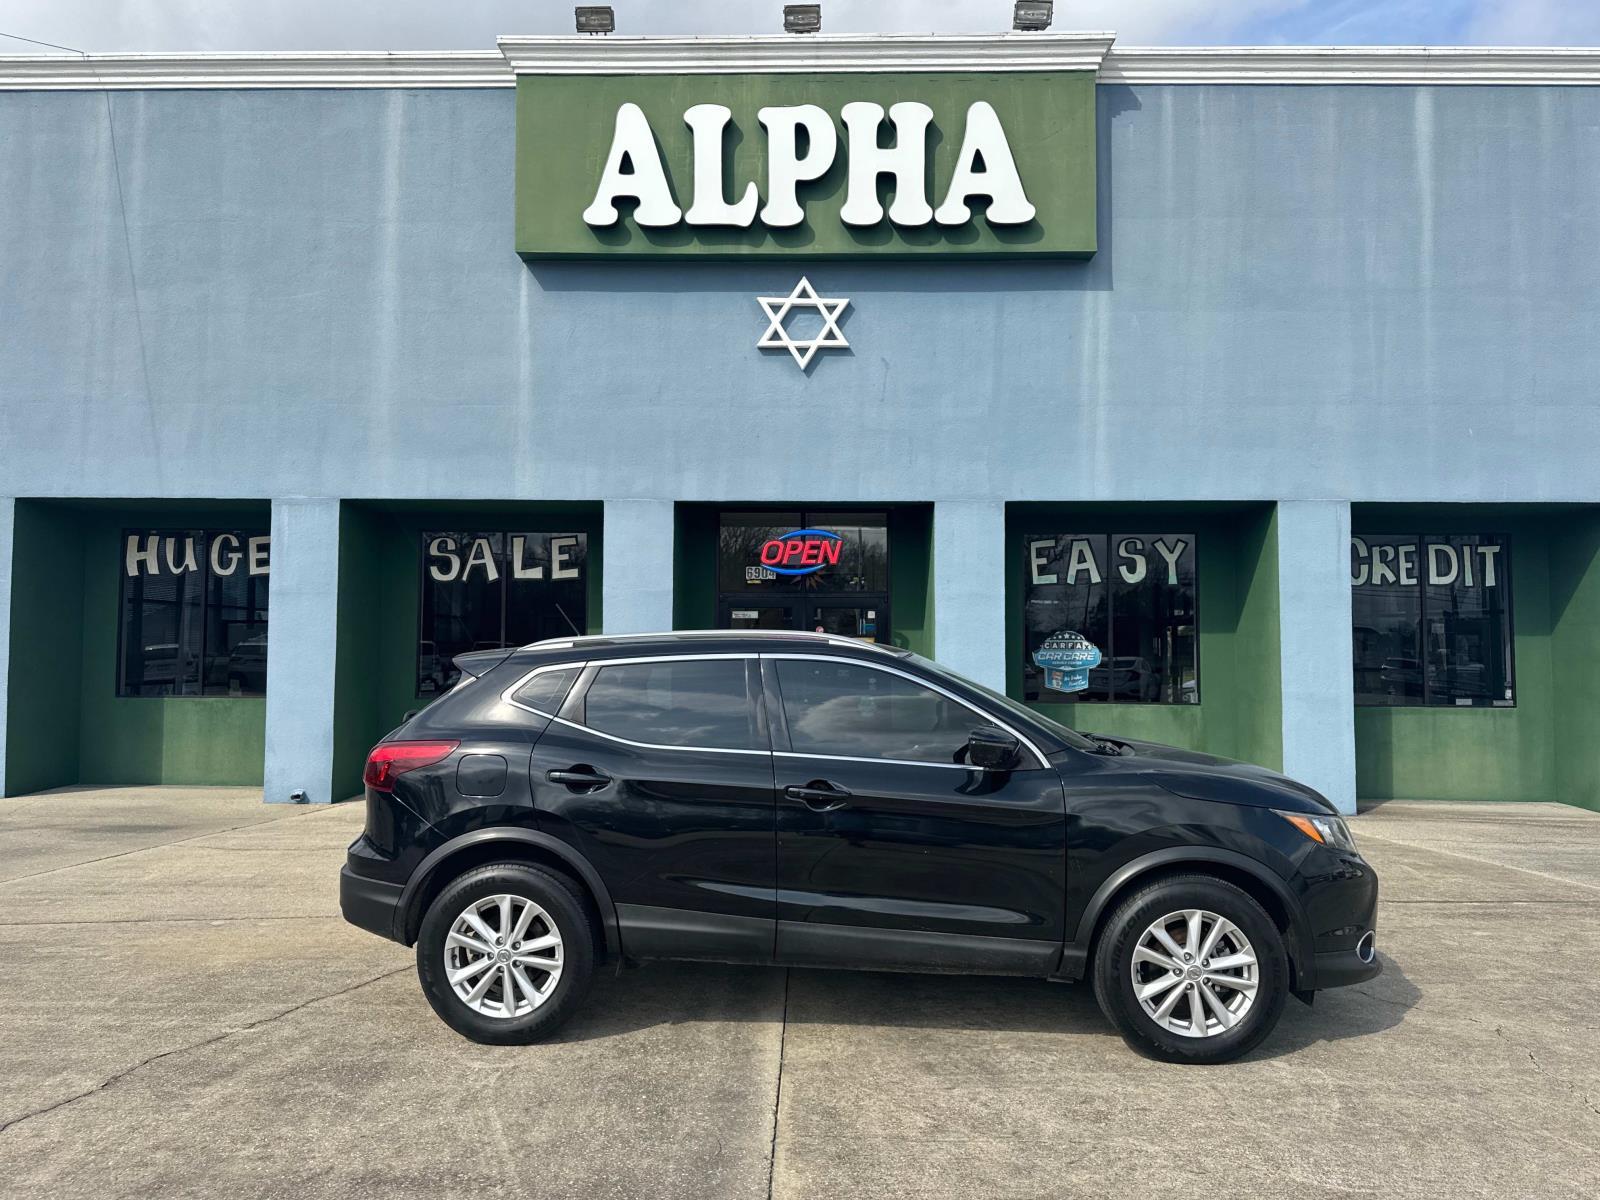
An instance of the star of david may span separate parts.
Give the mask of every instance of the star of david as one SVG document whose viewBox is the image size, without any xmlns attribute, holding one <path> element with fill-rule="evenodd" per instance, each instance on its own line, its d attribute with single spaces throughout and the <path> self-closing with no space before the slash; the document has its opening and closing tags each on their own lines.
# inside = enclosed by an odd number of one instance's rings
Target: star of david
<svg viewBox="0 0 1600 1200">
<path fill-rule="evenodd" d="M 807 278 L 802 277 L 787 297 L 757 297 L 770 322 L 757 344 L 762 349 L 785 348 L 800 368 L 805 369 L 820 348 L 848 348 L 849 344 L 836 322 L 849 303 L 848 299 L 821 298 Z M 785 321 L 792 309 L 816 308 L 822 319 L 822 327 L 812 338 L 794 338 L 786 328 Z"/>
</svg>

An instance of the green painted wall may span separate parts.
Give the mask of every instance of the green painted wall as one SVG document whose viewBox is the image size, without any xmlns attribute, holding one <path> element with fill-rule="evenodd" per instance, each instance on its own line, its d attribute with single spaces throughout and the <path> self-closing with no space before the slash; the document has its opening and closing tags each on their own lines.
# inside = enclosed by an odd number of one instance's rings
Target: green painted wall
<svg viewBox="0 0 1600 1200">
<path fill-rule="evenodd" d="M 932 532 L 933 509 L 931 505 L 904 505 L 889 510 L 889 541 L 892 641 L 894 645 L 931 658 L 934 653 L 934 606 L 932 560 L 933 551 Z"/>
<path fill-rule="evenodd" d="M 526 529 L 584 532 L 589 536 L 589 551 L 585 568 L 589 632 L 602 630 L 603 546 L 601 504 L 584 502 L 472 503 L 441 504 L 410 502 L 380 504 L 346 501 L 341 506 L 337 626 L 339 646 L 335 664 L 334 794 L 338 799 L 359 794 L 361 770 L 370 747 L 428 699 L 416 696 L 416 658 L 423 563 L 418 550 L 423 532 L 444 528 L 492 531 Z"/>
<path fill-rule="evenodd" d="M 83 569 L 82 536 L 74 513 L 57 506 L 19 500 L 15 504 L 8 695 L 5 794 L 15 795 L 78 782 L 78 731 L 80 726 L 81 678 L 79 663 L 83 621 Z"/>
<path fill-rule="evenodd" d="M 1595 576 L 1596 526 L 1592 510 L 1551 506 L 1435 506 L 1357 505 L 1351 510 L 1354 533 L 1502 534 L 1510 539 L 1516 707 L 1356 708 L 1357 790 L 1362 799 L 1559 800 L 1595 804 L 1599 761 L 1594 745 L 1592 706 L 1600 696 L 1595 672 L 1600 668 L 1600 582 Z"/>
<path fill-rule="evenodd" d="M 1022 695 L 1025 535 L 1048 532 L 1192 532 L 1196 538 L 1200 703 L 1192 705 L 1101 703 L 1033 705 L 1041 712 L 1069 726 L 1196 749 L 1278 768 L 1282 763 L 1277 554 L 1274 509 L 1269 505 L 1137 505 L 1012 503 L 1007 506 L 1007 666 L 1009 694 Z"/>
<path fill-rule="evenodd" d="M 6 791 L 15 793 L 71 784 L 196 784 L 258 786 L 262 781 L 266 701 L 258 697 L 117 697 L 116 690 L 123 529 L 132 527 L 187 528 L 271 527 L 266 503 L 96 502 L 70 505 L 45 501 L 18 501 Z"/>
<path fill-rule="evenodd" d="M 1552 681 L 1554 699 L 1555 799 L 1600 810 L 1600 737 L 1595 736 L 1596 715 L 1600 713 L 1600 512 L 1586 509 L 1573 513 L 1552 542 L 1550 553 L 1550 594 Z"/>
<path fill-rule="evenodd" d="M 888 530 L 891 643 L 931 657 L 933 648 L 934 616 L 932 565 L 932 506 L 928 504 L 887 505 Z M 748 511 L 764 506 L 751 504 L 712 504 L 687 502 L 676 505 L 675 518 L 673 628 L 679 630 L 716 628 L 718 599 L 717 552 L 720 513 L 724 508 Z M 825 514 L 825 509 L 797 503 L 786 510 L 803 509 L 810 514 Z M 884 505 L 861 504 L 845 506 L 852 511 L 885 509 Z"/>
<path fill-rule="evenodd" d="M 719 531 L 719 506 L 694 503 L 680 503 L 675 506 L 673 626 L 676 630 L 712 629 L 717 625 L 717 547 Z"/>
<path fill-rule="evenodd" d="M 721 257 L 805 257 L 1054 254 L 1088 255 L 1096 249 L 1095 81 L 1093 72 L 1017 72 L 989 74 L 845 74 L 597 76 L 520 76 L 517 83 L 516 176 L 516 250 L 530 257 L 636 257 L 669 254 Z M 630 199 L 615 226 L 589 227 L 580 215 L 593 199 L 612 144 L 616 111 L 623 102 L 637 103 L 651 122 L 677 205 L 686 210 L 692 201 L 692 137 L 682 115 L 693 103 L 723 103 L 734 113 L 725 137 L 724 196 L 737 199 L 751 180 L 766 200 L 766 141 L 756 113 L 764 105 L 818 104 L 833 116 L 840 145 L 831 169 L 798 192 L 808 218 L 793 228 L 688 226 L 647 229 L 633 224 Z M 980 215 L 964 226 L 895 227 L 886 220 L 869 228 L 851 228 L 838 219 L 847 177 L 846 139 L 839 113 L 844 103 L 860 100 L 890 106 L 899 100 L 920 100 L 935 110 L 929 134 L 929 202 L 936 208 L 945 194 L 965 129 L 967 108 L 976 100 L 987 100 L 1000 118 L 1028 198 L 1038 212 L 1032 223 L 993 227 Z M 891 189 L 880 179 L 880 194 L 886 202 Z"/>
</svg>

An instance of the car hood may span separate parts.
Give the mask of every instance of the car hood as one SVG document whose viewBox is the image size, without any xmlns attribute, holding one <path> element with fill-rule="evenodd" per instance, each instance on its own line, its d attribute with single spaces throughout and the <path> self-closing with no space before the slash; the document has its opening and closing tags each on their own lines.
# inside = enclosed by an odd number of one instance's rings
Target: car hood
<svg viewBox="0 0 1600 1200">
<path fill-rule="evenodd" d="M 1313 788 L 1262 766 L 1161 744 L 1101 734 L 1132 750 L 1119 761 L 1128 768 L 1150 775 L 1161 787 L 1176 794 L 1195 799 L 1321 814 L 1337 814 L 1337 808 Z"/>
</svg>

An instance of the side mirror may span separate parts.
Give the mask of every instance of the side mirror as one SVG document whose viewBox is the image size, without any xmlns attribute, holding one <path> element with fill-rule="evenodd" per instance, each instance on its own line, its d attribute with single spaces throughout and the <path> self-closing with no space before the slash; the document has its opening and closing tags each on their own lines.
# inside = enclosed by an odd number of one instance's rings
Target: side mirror
<svg viewBox="0 0 1600 1200">
<path fill-rule="evenodd" d="M 1008 770 L 1016 764 L 1020 748 L 1017 738 L 995 726 L 985 725 L 972 729 L 967 746 L 967 763 L 974 767 L 998 770 Z"/>
</svg>

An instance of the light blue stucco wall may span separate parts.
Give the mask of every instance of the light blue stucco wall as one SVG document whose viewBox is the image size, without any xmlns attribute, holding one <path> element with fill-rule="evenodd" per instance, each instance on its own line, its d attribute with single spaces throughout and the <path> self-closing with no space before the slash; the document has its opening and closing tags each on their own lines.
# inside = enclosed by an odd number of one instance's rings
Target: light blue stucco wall
<svg viewBox="0 0 1600 1200">
<path fill-rule="evenodd" d="M 513 98 L 510 90 L 293 90 L 0 93 L 0 495 L 42 496 L 971 502 L 986 511 L 1007 500 L 1600 500 L 1589 452 L 1600 430 L 1592 383 L 1600 372 L 1600 89 L 1576 87 L 1103 86 L 1100 90 L 1100 251 L 1090 262 L 525 264 L 511 252 Z M 755 296 L 786 291 L 805 272 L 825 295 L 849 297 L 849 352 L 824 356 L 809 374 L 753 345 L 763 326 Z M 1004 643 L 963 613 L 948 558 L 936 581 L 939 653 L 992 676 Z M 293 548 L 274 545 L 274 695 L 285 660 L 283 573 Z M 653 592 L 616 615 L 633 625 L 667 609 Z M 284 697 L 269 712 L 269 746 L 293 732 Z M 622 592 L 607 530 L 606 617 Z M 1318 601 L 1298 619 L 1303 633 L 1337 616 Z M 635 508 L 629 518 L 660 532 L 662 508 Z M 1340 703 L 1322 718 L 1349 722 L 1348 694 Z"/>
<path fill-rule="evenodd" d="M 335 789 L 333 777 L 335 683 L 340 516 L 338 499 L 292 499 L 275 500 L 272 507 L 273 547 L 269 620 L 267 712 L 263 793 L 268 802 L 290 802 L 296 793 L 303 793 L 303 803 L 326 803 L 347 797 L 352 788 Z"/>
<path fill-rule="evenodd" d="M 1276 516 L 1279 566 L 1280 659 L 1284 772 L 1318 789 L 1346 814 L 1356 811 L 1354 720 L 1328 721 L 1329 712 L 1349 712 L 1354 691 L 1352 659 L 1352 599 L 1349 576 L 1351 517 L 1348 501 L 1296 500 L 1279 503 Z"/>
</svg>

